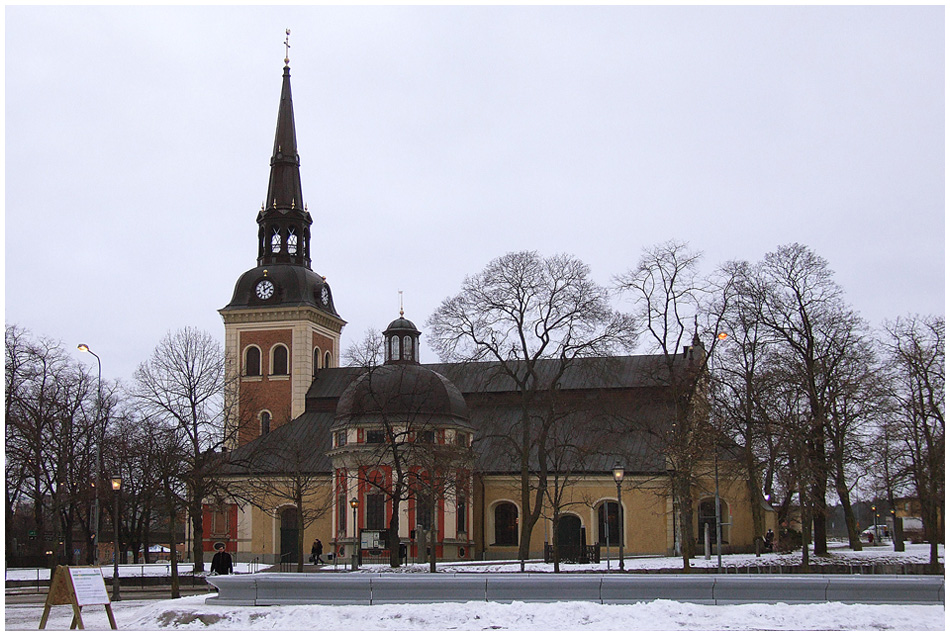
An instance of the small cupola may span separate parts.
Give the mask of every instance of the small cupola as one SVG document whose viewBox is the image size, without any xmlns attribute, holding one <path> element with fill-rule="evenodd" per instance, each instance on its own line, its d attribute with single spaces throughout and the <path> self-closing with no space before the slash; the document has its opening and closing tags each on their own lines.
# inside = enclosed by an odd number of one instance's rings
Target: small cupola
<svg viewBox="0 0 950 636">
<path fill-rule="evenodd" d="M 419 364 L 419 337 L 421 333 L 412 322 L 404 317 L 404 312 L 400 308 L 400 317 L 392 321 L 383 333 L 385 346 L 385 363 L 410 363 Z"/>
</svg>

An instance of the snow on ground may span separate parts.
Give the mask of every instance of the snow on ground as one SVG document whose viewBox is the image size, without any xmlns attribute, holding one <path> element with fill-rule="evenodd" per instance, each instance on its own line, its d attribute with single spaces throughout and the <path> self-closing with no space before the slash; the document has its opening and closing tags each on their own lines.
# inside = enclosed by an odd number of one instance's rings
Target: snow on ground
<svg viewBox="0 0 950 636">
<path fill-rule="evenodd" d="M 120 630 L 147 631 L 174 629 L 180 630 L 377 631 L 425 631 L 502 629 L 531 631 L 602 630 L 608 631 L 751 630 L 829 631 L 850 630 L 944 630 L 944 606 L 870 605 L 833 603 L 819 604 L 755 604 L 712 606 L 660 600 L 628 605 L 602 605 L 588 602 L 534 603 L 490 603 L 484 602 L 358 606 L 227 607 L 206 605 L 205 601 L 211 594 L 166 601 L 119 601 L 112 606 Z M 7 605 L 5 624 L 6 630 L 36 630 L 43 606 Z M 81 612 L 87 629 L 108 629 L 108 620 L 102 607 L 88 607 Z M 47 629 L 67 629 L 71 618 L 69 606 L 56 606 L 52 614 Z"/>
<path fill-rule="evenodd" d="M 661 600 L 628 605 L 602 605 L 585 602 L 492 604 L 484 602 L 355 606 L 230 607 L 204 604 L 210 594 L 173 600 L 128 600 L 112 604 L 120 630 L 151 631 L 160 629 L 261 630 L 428 631 L 501 629 L 535 631 L 545 630 L 666 631 L 689 630 L 717 631 L 728 630 L 756 631 L 769 630 L 812 631 L 945 630 L 945 610 L 943 605 L 871 605 L 832 603 L 812 604 L 753 604 L 712 606 Z M 892 546 L 874 546 L 855 553 L 843 545 L 833 546 L 830 562 L 859 564 L 884 563 L 927 563 L 930 546 L 908 544 L 906 553 L 894 553 Z M 43 604 L 5 605 L 6 630 L 37 630 Z M 725 568 L 800 564 L 800 554 L 772 554 L 764 555 L 723 555 Z M 439 572 L 504 572 L 521 570 L 518 562 L 496 563 L 439 563 Z M 676 568 L 682 563 L 678 557 L 626 557 L 627 568 L 646 569 Z M 87 629 L 109 629 L 103 607 L 89 607 L 82 610 Z M 122 576 L 158 576 L 167 574 L 168 565 L 132 566 L 122 566 Z M 68 629 L 71 615 L 69 606 L 54 606 L 48 629 Z M 38 570 L 6 570 L 6 580 L 37 580 Z M 606 570 L 606 563 L 587 565 L 562 564 L 562 571 Z M 529 561 L 524 569 L 531 572 L 552 571 L 552 565 Z M 693 567 L 716 568 L 716 555 L 707 561 L 702 556 L 692 561 Z M 389 570 L 387 566 L 372 564 L 349 576 Z M 428 566 L 413 564 L 398 571 L 425 573 Z M 255 564 L 238 563 L 235 570 L 245 573 L 257 570 Z M 182 573 L 190 571 L 190 564 L 181 564 Z M 103 567 L 105 575 L 110 576 L 112 567 Z M 616 559 L 611 559 L 611 570 L 617 567 Z"/>
<path fill-rule="evenodd" d="M 903 563 L 928 563 L 930 546 L 925 544 L 906 544 L 904 553 L 894 552 L 892 545 L 873 546 L 865 545 L 861 552 L 851 551 L 847 545 L 831 543 L 828 557 L 810 557 L 811 564 L 889 565 Z M 757 558 L 754 554 L 722 555 L 723 569 L 739 568 L 742 572 L 747 567 L 764 569 L 800 565 L 801 552 L 763 554 Z M 484 563 L 463 560 L 463 562 L 438 563 L 438 570 L 445 573 L 464 572 L 488 573 L 521 571 L 517 561 Z M 628 569 L 646 570 L 679 568 L 683 565 L 680 557 L 635 557 L 627 555 L 624 566 Z M 134 565 L 120 565 L 121 578 L 144 576 L 169 576 L 170 564 Z M 49 570 L 45 568 L 6 569 L 6 581 L 49 581 Z M 561 571 L 604 571 L 609 564 L 604 560 L 598 564 L 561 564 Z M 691 561 L 692 568 L 716 570 L 718 562 L 714 553 L 708 561 L 701 555 Z M 236 573 L 252 573 L 268 567 L 253 563 L 238 562 L 234 565 Z M 525 564 L 525 572 L 553 572 L 553 565 L 532 561 Z M 428 572 L 428 564 L 412 564 L 397 570 L 401 572 Z M 388 565 L 376 565 L 366 564 L 360 571 L 376 572 L 389 570 Z M 191 574 L 192 563 L 182 563 L 178 566 L 180 574 Z M 110 563 L 101 567 L 104 578 L 112 577 L 113 567 Z M 944 560 L 944 546 L 940 544 L 938 553 L 942 563 Z M 610 558 L 610 569 L 617 569 L 617 558 Z M 342 562 L 335 567 L 344 571 L 349 564 Z"/>
</svg>

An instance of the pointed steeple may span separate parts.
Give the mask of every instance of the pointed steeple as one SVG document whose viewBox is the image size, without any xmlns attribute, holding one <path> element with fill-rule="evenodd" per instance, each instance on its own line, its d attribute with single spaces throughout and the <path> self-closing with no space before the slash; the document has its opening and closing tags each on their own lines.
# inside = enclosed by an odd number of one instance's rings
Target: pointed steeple
<svg viewBox="0 0 950 636">
<path fill-rule="evenodd" d="M 284 41 L 288 51 L 284 61 L 283 78 L 273 152 L 271 159 L 267 195 L 257 219 L 259 226 L 259 246 L 258 266 L 283 263 L 303 266 L 309 269 L 311 264 L 310 245 L 312 219 L 303 200 L 300 172 L 300 163 L 297 148 L 289 66 L 289 30 L 287 30 L 288 39 Z"/>
<path fill-rule="evenodd" d="M 300 164 L 297 148 L 289 66 L 283 66 L 283 79 L 275 138 L 270 164 L 271 168 L 265 205 L 275 206 L 279 208 L 304 207 L 299 168 Z"/>
</svg>

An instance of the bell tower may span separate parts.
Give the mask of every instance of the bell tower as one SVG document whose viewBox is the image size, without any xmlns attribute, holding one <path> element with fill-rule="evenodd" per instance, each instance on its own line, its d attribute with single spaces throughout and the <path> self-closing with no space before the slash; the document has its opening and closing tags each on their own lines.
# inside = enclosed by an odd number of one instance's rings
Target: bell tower
<svg viewBox="0 0 950 636">
<path fill-rule="evenodd" d="M 340 335 L 345 323 L 336 311 L 330 287 L 325 278 L 311 269 L 311 217 L 303 198 L 296 139 L 289 66 L 289 42 L 285 41 L 288 51 L 284 61 L 281 95 L 266 198 L 257 216 L 257 266 L 238 277 L 230 303 L 219 311 L 225 323 L 225 349 L 229 380 L 229 404 L 236 405 L 228 412 L 229 446 L 242 445 L 304 413 L 306 393 L 319 368 L 339 366 Z"/>
</svg>

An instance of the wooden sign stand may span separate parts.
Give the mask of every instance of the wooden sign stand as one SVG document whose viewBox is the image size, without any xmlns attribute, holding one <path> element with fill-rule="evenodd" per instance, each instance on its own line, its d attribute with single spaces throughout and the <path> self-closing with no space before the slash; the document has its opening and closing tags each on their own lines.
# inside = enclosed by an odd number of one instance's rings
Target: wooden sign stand
<svg viewBox="0 0 950 636">
<path fill-rule="evenodd" d="M 87 605 L 104 605 L 112 629 L 116 631 L 117 627 L 101 571 L 96 567 L 81 567 L 57 566 L 51 581 L 43 614 L 38 629 L 45 629 L 52 605 L 73 605 L 73 618 L 69 629 L 84 629 L 80 608 Z"/>
</svg>

